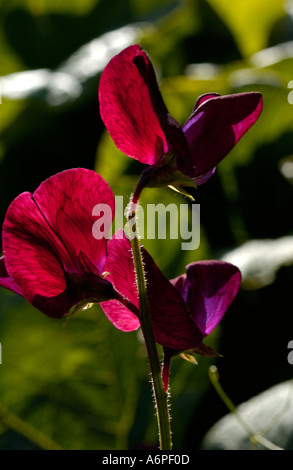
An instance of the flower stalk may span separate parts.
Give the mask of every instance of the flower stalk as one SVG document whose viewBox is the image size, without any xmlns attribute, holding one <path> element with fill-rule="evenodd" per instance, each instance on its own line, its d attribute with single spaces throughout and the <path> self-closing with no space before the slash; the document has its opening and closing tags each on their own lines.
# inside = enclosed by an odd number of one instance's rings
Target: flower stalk
<svg viewBox="0 0 293 470">
<path fill-rule="evenodd" d="M 172 445 L 171 430 L 168 403 L 168 393 L 164 389 L 161 376 L 161 370 L 159 358 L 150 318 L 148 304 L 147 292 L 145 275 L 141 250 L 139 239 L 137 232 L 136 213 L 138 198 L 134 195 L 131 202 L 130 210 L 128 216 L 128 223 L 130 223 L 134 234 L 136 235 L 131 237 L 131 245 L 135 270 L 139 301 L 140 323 L 145 342 L 149 363 L 156 408 L 156 416 L 157 416 L 160 450 L 172 450 Z"/>
</svg>

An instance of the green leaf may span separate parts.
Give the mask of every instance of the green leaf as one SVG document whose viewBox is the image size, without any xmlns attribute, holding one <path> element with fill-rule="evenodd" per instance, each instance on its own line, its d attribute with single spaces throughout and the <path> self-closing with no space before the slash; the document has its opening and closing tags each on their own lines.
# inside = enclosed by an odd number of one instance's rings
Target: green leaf
<svg viewBox="0 0 293 470">
<path fill-rule="evenodd" d="M 288 381 L 274 386 L 238 406 L 237 413 L 243 421 L 255 435 L 254 439 L 248 433 L 238 420 L 234 413 L 226 415 L 221 419 L 208 431 L 203 440 L 202 449 L 207 450 L 248 450 L 252 448 L 260 450 L 280 447 L 280 449 L 293 450 L 293 445 L 292 422 L 291 418 L 293 409 L 292 381 Z"/>
<path fill-rule="evenodd" d="M 68 14 L 79 15 L 88 14 L 95 5 L 97 4 L 98 0 L 65 0 L 61 2 L 57 0 L 15 0 L 12 2 L 14 7 L 17 6 L 28 9 L 32 15 L 42 15 L 54 13 L 63 14 Z"/>
<path fill-rule="evenodd" d="M 0 367 L 1 390 L 0 403 L 22 421 L 51 438 L 63 449 L 127 449 L 128 434 L 134 420 L 141 381 L 146 380 L 148 375 L 146 358 L 142 352 L 144 347 L 137 338 L 137 332 L 126 334 L 114 328 L 98 306 L 80 313 L 64 326 L 64 322 L 50 319 L 34 309 L 25 301 L 16 296 L 1 290 L 1 325 L 2 363 Z M 13 429 L 22 437 L 22 427 Z M 5 440 L 0 435 L 0 448 L 2 441 L 7 443 L 5 434 Z"/>
<path fill-rule="evenodd" d="M 286 13 L 284 8 L 285 2 L 284 0 L 277 1 L 273 0 L 267 0 L 264 4 L 264 0 L 235 0 L 232 2 L 229 0 L 207 0 L 210 4 L 225 22 L 234 36 L 240 50 L 244 57 L 248 57 L 252 54 L 268 46 L 268 40 L 273 25 L 279 20 L 285 17 Z"/>
</svg>

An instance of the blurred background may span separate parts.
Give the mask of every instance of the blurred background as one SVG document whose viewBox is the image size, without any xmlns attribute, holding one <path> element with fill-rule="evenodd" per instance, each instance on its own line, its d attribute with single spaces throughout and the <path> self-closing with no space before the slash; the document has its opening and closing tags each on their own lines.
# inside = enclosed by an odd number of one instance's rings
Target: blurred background
<svg viewBox="0 0 293 470">
<path fill-rule="evenodd" d="M 143 166 L 119 152 L 107 134 L 99 115 L 98 90 L 100 74 L 112 56 L 130 44 L 140 43 L 152 59 L 166 104 L 171 114 L 182 124 L 187 120 L 198 96 L 209 91 L 225 94 L 259 90 L 263 95 L 264 109 L 260 119 L 219 166 L 214 176 L 196 191 L 195 198 L 201 209 L 201 243 L 196 251 L 181 251 L 181 240 L 144 240 L 145 245 L 167 277 L 172 278 L 182 273 L 186 264 L 202 259 L 225 259 L 237 265 L 244 275 L 241 291 L 220 325 L 206 341 L 223 356 L 215 360 L 199 357 L 197 366 L 178 358 L 173 361 L 171 375 L 172 423 L 175 449 L 225 448 L 224 442 L 205 439 L 207 431 L 228 411 L 210 383 L 208 372 L 210 364 L 217 364 L 222 385 L 236 406 L 279 384 L 286 383 L 292 378 L 293 366 L 288 363 L 288 342 L 293 339 L 292 291 L 293 283 L 293 1 L 280 0 L 64 0 L 2 0 L 0 9 L 0 82 L 2 97 L 0 108 L 0 219 L 2 224 L 8 204 L 22 191 L 34 191 L 43 180 L 60 171 L 77 166 L 95 169 L 107 180 L 116 195 L 124 196 L 126 205 Z M 157 445 L 157 431 L 145 352 L 139 332 L 123 333 L 113 328 L 98 306 L 78 314 L 67 323 L 47 318 L 21 298 L 0 288 L 0 341 L 2 348 L 0 371 L 0 449 L 151 449 Z M 145 190 L 141 203 L 185 203 L 184 198 L 168 189 Z M 292 448 L 292 428 L 275 421 L 274 438 L 277 444 Z M 262 409 L 261 426 L 266 427 L 271 418 L 271 407 L 260 398 L 255 409 Z M 238 448 L 242 445 L 231 431 L 227 446 Z M 282 408 L 282 399 L 272 391 L 272 401 Z"/>
</svg>

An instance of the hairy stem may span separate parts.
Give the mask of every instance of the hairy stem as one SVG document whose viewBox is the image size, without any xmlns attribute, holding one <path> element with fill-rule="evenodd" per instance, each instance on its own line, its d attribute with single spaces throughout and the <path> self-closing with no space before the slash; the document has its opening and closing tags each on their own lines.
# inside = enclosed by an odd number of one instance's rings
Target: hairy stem
<svg viewBox="0 0 293 470">
<path fill-rule="evenodd" d="M 168 395 L 163 386 L 161 375 L 161 368 L 151 323 L 148 306 L 147 292 L 145 275 L 141 250 L 139 239 L 137 235 L 136 212 L 139 194 L 137 190 L 132 197 L 128 218 L 128 222 L 131 223 L 132 234 L 131 239 L 131 244 L 135 269 L 137 285 L 139 297 L 139 317 L 147 351 L 150 368 L 153 389 L 156 406 L 156 410 L 160 445 L 160 450 L 171 450 L 172 446 L 170 420 L 168 405 Z"/>
</svg>

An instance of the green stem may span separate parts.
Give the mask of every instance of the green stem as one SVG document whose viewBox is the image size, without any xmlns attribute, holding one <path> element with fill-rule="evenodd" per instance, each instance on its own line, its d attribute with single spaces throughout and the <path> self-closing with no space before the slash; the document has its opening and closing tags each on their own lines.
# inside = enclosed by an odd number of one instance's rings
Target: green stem
<svg viewBox="0 0 293 470">
<path fill-rule="evenodd" d="M 128 222 L 132 221 L 131 226 L 132 231 L 131 242 L 132 251 L 136 275 L 137 284 L 139 299 L 140 322 L 146 346 L 151 373 L 153 389 L 156 406 L 157 419 L 160 444 L 160 450 L 172 450 L 170 421 L 168 405 L 168 395 L 164 390 L 161 375 L 161 368 L 156 345 L 153 333 L 148 307 L 147 290 L 140 243 L 137 235 L 136 210 L 138 199 L 134 196 L 131 202 L 131 206 L 128 218 Z"/>
<path fill-rule="evenodd" d="M 251 440 L 252 444 L 260 443 L 269 450 L 284 450 L 268 440 L 262 435 L 254 432 L 250 427 L 243 419 L 239 414 L 236 407 L 231 400 L 224 391 L 222 387 L 219 382 L 219 375 L 216 366 L 211 366 L 209 370 L 209 376 L 212 383 L 215 389 L 219 396 L 230 411 L 236 418 L 240 424 L 249 436 Z"/>
<path fill-rule="evenodd" d="M 61 447 L 48 436 L 41 432 L 36 429 L 28 423 L 24 421 L 13 413 L 8 410 L 0 403 L 0 422 L 6 427 L 15 431 L 23 436 L 27 439 L 34 443 L 41 448 L 45 450 L 61 450 Z"/>
</svg>

